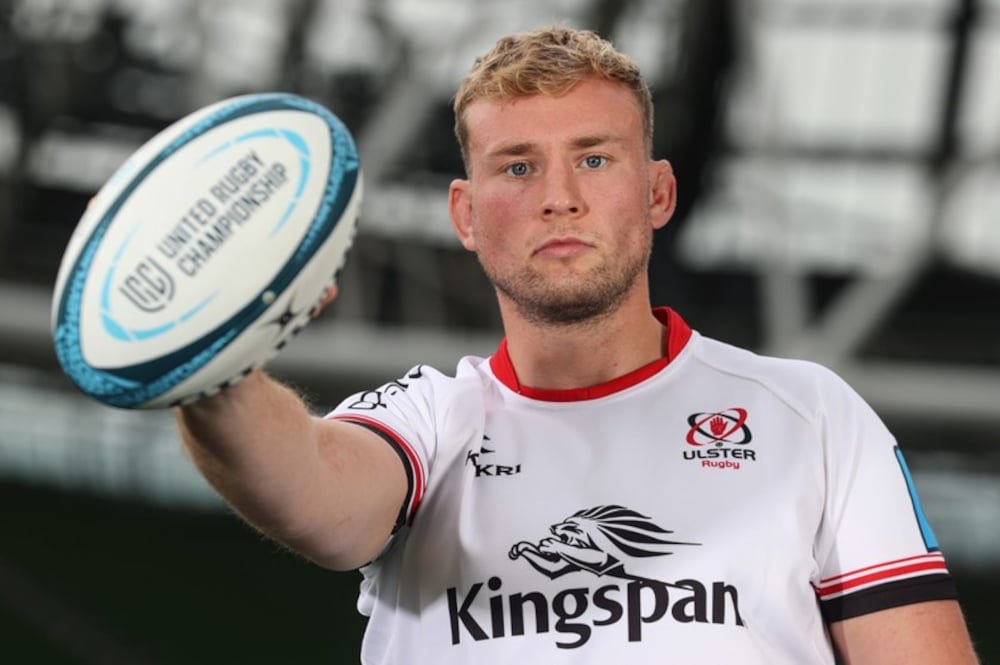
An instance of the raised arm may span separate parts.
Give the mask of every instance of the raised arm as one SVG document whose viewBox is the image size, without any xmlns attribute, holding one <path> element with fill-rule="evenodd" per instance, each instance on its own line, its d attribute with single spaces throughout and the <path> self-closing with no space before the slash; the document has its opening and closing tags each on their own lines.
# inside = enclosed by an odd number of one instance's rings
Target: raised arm
<svg viewBox="0 0 1000 665">
<path fill-rule="evenodd" d="M 387 542 L 408 488 L 404 468 L 397 454 L 376 435 L 357 425 L 314 417 L 297 394 L 261 372 L 255 372 L 237 384 L 216 395 L 176 410 L 182 439 L 199 469 L 213 486 L 244 519 L 264 533 L 324 567 L 341 570 L 356 568 L 371 560 Z"/>
</svg>

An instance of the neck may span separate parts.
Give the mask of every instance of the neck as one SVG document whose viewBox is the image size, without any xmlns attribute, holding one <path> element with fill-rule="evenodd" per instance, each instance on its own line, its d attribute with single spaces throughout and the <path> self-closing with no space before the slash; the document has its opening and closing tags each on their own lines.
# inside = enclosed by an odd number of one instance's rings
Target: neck
<svg viewBox="0 0 1000 665">
<path fill-rule="evenodd" d="M 589 387 L 610 381 L 661 358 L 665 347 L 665 327 L 653 316 L 646 292 L 640 292 L 622 303 L 616 310 L 598 318 L 568 325 L 548 325 L 531 321 L 517 314 L 510 303 L 501 300 L 501 313 L 503 318 L 509 355 L 520 384 L 534 388 L 559 390 Z"/>
</svg>

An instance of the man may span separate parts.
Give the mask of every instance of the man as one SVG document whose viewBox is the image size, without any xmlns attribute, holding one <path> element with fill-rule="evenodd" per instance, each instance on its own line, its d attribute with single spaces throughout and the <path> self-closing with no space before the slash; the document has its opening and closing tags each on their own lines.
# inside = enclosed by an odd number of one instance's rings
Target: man
<svg viewBox="0 0 1000 665">
<path fill-rule="evenodd" d="M 651 95 L 633 62 L 590 32 L 555 28 L 504 38 L 476 64 L 455 98 L 456 128 L 469 179 L 452 182 L 448 206 L 459 239 L 479 260 L 495 288 L 507 336 L 491 359 L 462 358 L 454 378 L 420 365 L 399 380 L 347 399 L 326 418 L 314 418 L 296 395 L 259 372 L 216 396 L 178 410 L 183 437 L 204 474 L 248 522 L 323 566 L 364 571 L 359 608 L 370 617 L 362 654 L 369 663 L 715 663 L 795 664 L 834 662 L 834 649 L 845 663 L 967 664 L 976 662 L 945 564 L 893 439 L 868 406 L 833 374 L 807 362 L 769 359 L 702 337 L 670 309 L 650 310 L 647 268 L 654 230 L 666 225 L 675 207 L 675 182 L 669 163 L 651 160 Z"/>
</svg>

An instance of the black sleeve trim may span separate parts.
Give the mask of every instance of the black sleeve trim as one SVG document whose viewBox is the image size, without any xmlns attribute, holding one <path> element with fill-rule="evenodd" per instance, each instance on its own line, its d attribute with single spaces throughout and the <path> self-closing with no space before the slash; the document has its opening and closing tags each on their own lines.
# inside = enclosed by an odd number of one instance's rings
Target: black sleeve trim
<svg viewBox="0 0 1000 665">
<path fill-rule="evenodd" d="M 927 601 L 957 599 L 957 590 L 951 577 L 947 572 L 891 582 L 820 602 L 821 612 L 826 622 L 830 623 L 852 618 L 886 609 Z"/>
<path fill-rule="evenodd" d="M 413 468 L 406 453 L 398 442 L 388 433 L 371 424 L 343 417 L 340 421 L 351 423 L 362 427 L 372 432 L 389 444 L 399 457 L 403 465 L 407 481 L 407 491 L 397 517 L 392 533 L 394 534 L 408 522 L 408 508 L 413 502 L 415 481 Z"/>
</svg>

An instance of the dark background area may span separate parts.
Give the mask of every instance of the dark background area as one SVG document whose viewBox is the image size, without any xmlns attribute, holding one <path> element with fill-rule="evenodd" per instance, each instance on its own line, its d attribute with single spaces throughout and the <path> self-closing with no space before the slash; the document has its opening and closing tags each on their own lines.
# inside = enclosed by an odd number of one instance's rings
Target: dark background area
<svg viewBox="0 0 1000 665">
<path fill-rule="evenodd" d="M 0 644 L 4 662 L 60 665 L 72 663 L 344 663 L 357 662 L 364 620 L 354 607 L 360 576 L 359 572 L 334 573 L 320 568 L 266 540 L 230 514 L 167 509 L 104 499 L 91 494 L 58 492 L 24 484 L 0 484 L 0 504 L 7 506 L 0 569 Z"/>
</svg>

